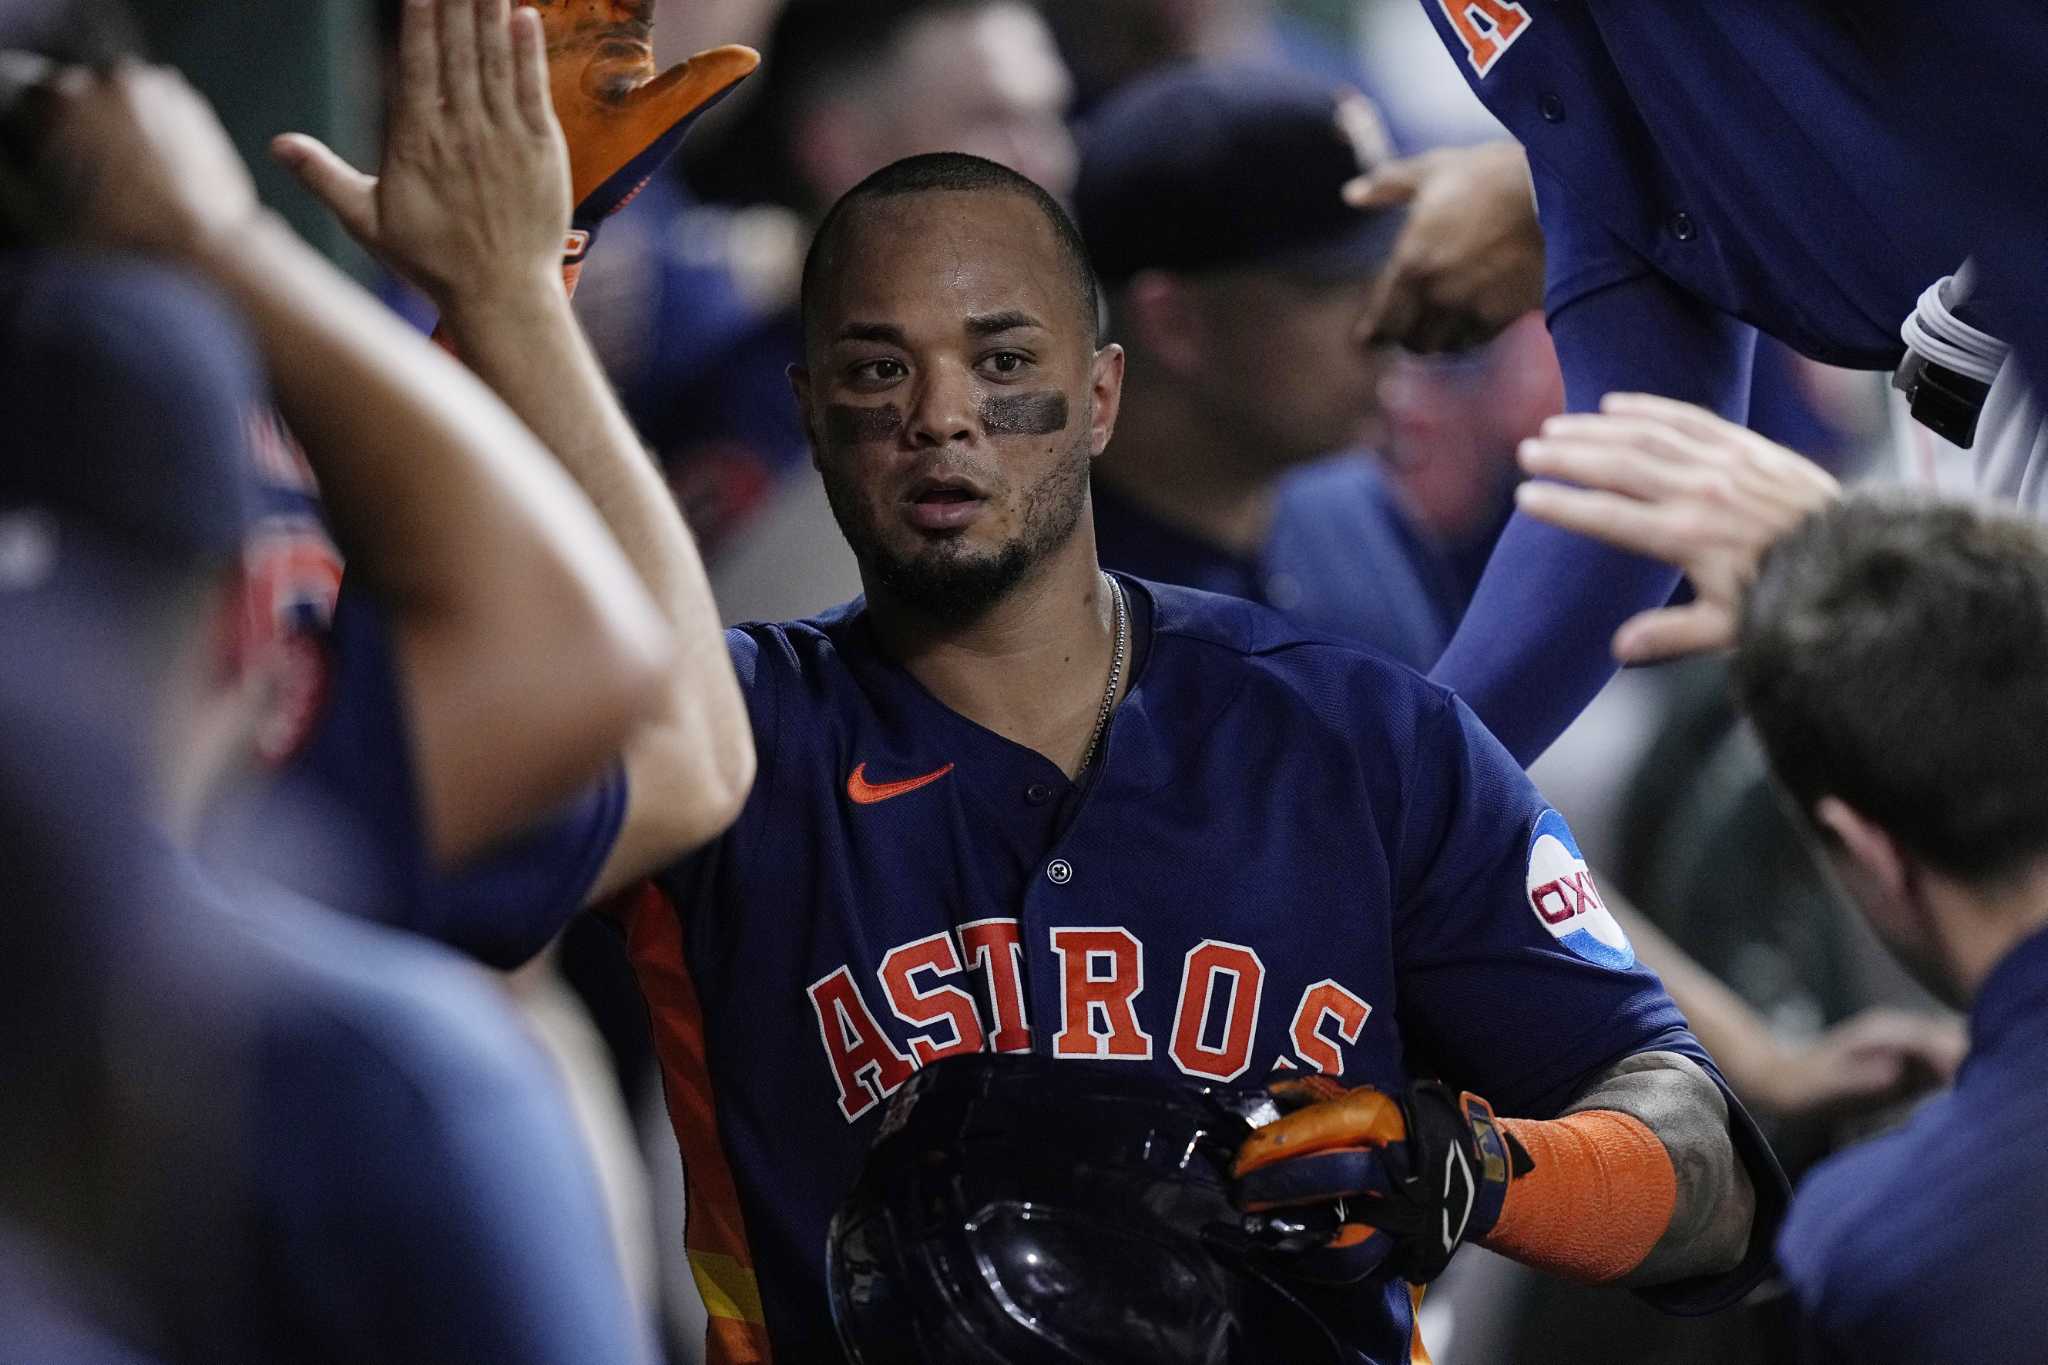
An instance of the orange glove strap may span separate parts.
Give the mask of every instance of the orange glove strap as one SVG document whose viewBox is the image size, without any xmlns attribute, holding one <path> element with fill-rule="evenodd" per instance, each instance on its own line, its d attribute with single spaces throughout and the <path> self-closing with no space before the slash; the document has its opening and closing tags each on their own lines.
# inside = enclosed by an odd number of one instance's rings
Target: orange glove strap
<svg viewBox="0 0 2048 1365">
<path fill-rule="evenodd" d="M 1512 1180 L 1497 1224 L 1481 1242 L 1489 1249 L 1536 1268 L 1582 1283 L 1601 1284 L 1616 1280 L 1639 1266 L 1667 1230 L 1676 1208 L 1676 1174 L 1666 1149 L 1648 1126 L 1632 1116 L 1615 1111 L 1592 1110 L 1549 1121 L 1505 1119 L 1502 1126 L 1527 1150 L 1534 1168 Z"/>
</svg>

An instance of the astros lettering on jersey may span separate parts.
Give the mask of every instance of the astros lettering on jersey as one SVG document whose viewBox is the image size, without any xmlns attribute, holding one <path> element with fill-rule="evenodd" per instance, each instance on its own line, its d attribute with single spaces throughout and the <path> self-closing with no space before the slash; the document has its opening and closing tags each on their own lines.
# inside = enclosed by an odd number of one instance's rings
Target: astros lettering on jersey
<svg viewBox="0 0 2048 1365">
<path fill-rule="evenodd" d="M 1654 976 L 1636 965 L 1563 821 L 1459 701 L 1402 666 L 1371 653 L 1306 636 L 1258 605 L 1128 579 L 1138 671 L 1084 780 L 949 710 L 878 650 L 860 602 L 813 621 L 730 633 L 762 764 L 745 813 L 726 835 L 617 907 L 651 1013 L 689 1183 L 689 1253 L 710 1310 L 713 1361 L 836 1359 L 824 1283 L 825 1227 L 854 1180 L 889 1096 L 920 1068 L 961 1052 L 1028 1050 L 1206 1081 L 1256 1083 L 1278 1068 L 1312 1071 L 1397 1091 L 1415 1074 L 1439 1074 L 1489 1097 L 1502 1113 L 1550 1117 L 1605 1067 L 1634 1052 L 1669 1048 L 1712 1068 Z M 1408 1359 L 1414 1303 L 1399 1281 L 1305 1293 L 1372 1360 Z"/>
</svg>

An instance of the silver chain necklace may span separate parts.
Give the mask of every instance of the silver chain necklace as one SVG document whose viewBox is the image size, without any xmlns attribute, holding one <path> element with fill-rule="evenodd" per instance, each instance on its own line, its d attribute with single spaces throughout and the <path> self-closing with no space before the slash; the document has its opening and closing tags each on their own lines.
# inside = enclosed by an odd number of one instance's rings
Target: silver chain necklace
<svg viewBox="0 0 2048 1365">
<path fill-rule="evenodd" d="M 1108 680 L 1095 727 L 1077 773 L 1085 773 L 1095 756 L 1111 716 L 1125 663 L 1128 640 L 1128 625 L 1124 592 L 1118 580 L 1105 572 L 1101 575 L 1110 587 L 1114 606 L 1115 646 Z"/>
</svg>

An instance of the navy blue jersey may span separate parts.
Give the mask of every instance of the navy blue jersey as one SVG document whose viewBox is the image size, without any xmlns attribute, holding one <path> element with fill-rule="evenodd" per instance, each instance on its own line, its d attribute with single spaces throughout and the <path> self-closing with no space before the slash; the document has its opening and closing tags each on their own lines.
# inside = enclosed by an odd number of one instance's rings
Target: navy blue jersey
<svg viewBox="0 0 2048 1365">
<path fill-rule="evenodd" d="M 887 1098 L 920 1066 L 961 1051 L 1029 1051 L 1217 1081 L 1254 1082 L 1283 1067 L 1394 1089 L 1432 1073 L 1488 1096 L 1502 1113 L 1550 1117 L 1620 1057 L 1662 1047 L 1708 1062 L 1654 975 L 1636 963 L 1562 821 L 1457 699 L 1378 654 L 1314 638 L 1255 604 L 1126 579 L 1140 658 L 1087 781 L 950 711 L 880 653 L 860 602 L 808 623 L 743 628 L 729 635 L 760 753 L 760 773 L 737 825 L 619 908 L 652 1016 L 688 1177 L 691 1260 L 710 1309 L 712 1361 L 836 1359 L 824 1285 L 826 1223 L 852 1184 Z M 1406 1284 L 1386 1281 L 1317 1297 L 1367 1361 L 1407 1360 L 1414 1312 Z M 1775 1177 L 1746 1123 L 1739 1135 L 1768 1208 Z M 1680 1302 L 1704 1303 L 1740 1278 L 1676 1290 Z"/>
<path fill-rule="evenodd" d="M 214 818 L 209 843 L 218 861 L 259 872 L 326 906 L 414 930 L 502 967 L 532 958 L 557 933 L 594 881 L 623 821 L 626 801 L 624 770 L 617 767 L 536 827 L 456 872 L 444 874 L 434 868 L 421 821 L 402 683 L 383 609 L 371 596 L 344 584 L 332 621 L 312 635 L 326 668 L 297 750 L 260 787 L 224 804 Z"/>
<path fill-rule="evenodd" d="M 1886 66 L 1857 25 L 1814 0 L 1732 0 L 1709 6 L 1644 5 L 1623 0 L 1425 0 L 1425 6 L 1474 91 L 1527 149 L 1535 169 L 1546 234 L 1548 311 L 1633 277 L 1655 272 L 1722 312 L 1751 323 L 1819 360 L 1860 368 L 1890 368 L 1902 352 L 1898 329 L 1924 287 L 1954 270 L 1968 250 L 1917 146 L 1920 117 L 1886 82 Z M 1662 346 L 1655 334 L 1609 337 L 1614 351 Z"/>
<path fill-rule="evenodd" d="M 143 812 L 134 762 L 92 721 L 61 715 L 67 701 L 3 689 L 9 744 L 0 765 L 0 896 L 9 916 L 0 988 L 12 1015 L 27 997 L 36 1012 L 0 1039 L 0 1166 L 20 1178 L 0 1183 L 0 1293 L 9 1290 L 11 1252 L 26 1245 L 42 1272 L 24 1281 L 21 1322 L 0 1302 L 0 1360 L 68 1359 L 18 1345 L 119 1343 L 147 1356 L 210 1362 L 631 1362 L 647 1358 L 641 1328 L 616 1261 L 594 1173 L 549 1065 L 480 968 L 422 940 L 326 910 L 244 877 L 227 883 L 165 844 Z"/>
<path fill-rule="evenodd" d="M 1971 1049 L 1952 1090 L 1927 1102 L 1903 1129 L 1854 1147 L 1811 1171 L 1797 1193 L 1778 1250 L 1817 1358 L 1831 1365 L 1967 1361 L 1984 1365 L 2033 1365 L 2043 1357 L 2040 1315 L 2048 1267 L 2048 1169 L 2041 1160 L 2043 1131 L 2048 1131 L 2048 1094 L 2040 1082 L 2048 1063 L 2048 932 L 2024 942 L 1992 971 L 1971 1011 Z"/>
<path fill-rule="evenodd" d="M 228 932 L 251 980 L 237 1002 L 250 1037 L 245 1126 L 255 1269 L 250 1298 L 258 1320 L 225 1328 L 267 1342 L 251 1359 L 628 1363 L 650 1357 L 643 1324 L 630 1300 L 609 1234 L 596 1178 L 549 1065 L 482 972 L 445 950 L 282 897 L 242 896 Z"/>
<path fill-rule="evenodd" d="M 2015 293 L 2045 302 L 2037 246 L 2044 236 L 2038 149 L 2009 154 L 1997 110 L 2040 103 L 2036 61 L 2048 17 L 1996 0 L 1935 7 L 1763 0 L 1674 5 L 1615 0 L 1421 0 L 1469 85 L 1529 152 L 1546 240 L 1546 303 L 1572 410 L 1591 410 L 1607 391 L 1649 391 L 1697 403 L 1745 421 L 1754 327 L 1829 363 L 1888 370 L 1903 353 L 1898 331 L 1921 291 L 1988 244 L 2000 323 L 2023 317 L 2042 336 L 2041 307 L 2013 308 Z M 1622 620 L 1669 600 L 1677 573 L 1516 516 L 1436 677 L 1459 692 L 1523 762 L 1537 757 L 1613 673 L 1607 642 Z M 2029 221 L 2026 264 L 2015 269 L 2009 244 L 1986 235 Z M 1971 87 L 1986 78 L 2016 87 L 1980 111 Z M 2010 159 L 2010 175 L 1987 174 L 1989 165 Z"/>
<path fill-rule="evenodd" d="M 1311 631 L 1370 646 L 1416 669 L 1428 669 L 1442 651 L 1458 606 L 1448 568 L 1411 521 L 1398 495 L 1368 455 L 1350 454 L 1314 463 L 1283 476 L 1276 493 L 1272 524 L 1256 556 L 1240 556 L 1159 519 L 1099 480 L 1093 484 L 1094 523 L 1100 555 L 1106 565 L 1149 579 L 1262 602 Z"/>
</svg>

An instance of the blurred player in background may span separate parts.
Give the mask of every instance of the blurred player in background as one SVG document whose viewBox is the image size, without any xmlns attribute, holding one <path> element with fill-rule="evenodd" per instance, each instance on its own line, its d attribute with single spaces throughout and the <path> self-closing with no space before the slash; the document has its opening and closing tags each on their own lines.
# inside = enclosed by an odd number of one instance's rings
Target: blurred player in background
<svg viewBox="0 0 2048 1365">
<path fill-rule="evenodd" d="M 1696 402 L 1738 422 L 1745 416 L 1756 327 L 1827 363 L 1891 371 L 1905 353 L 1900 323 L 1938 339 L 1921 351 L 1950 367 L 1980 402 L 1999 359 L 1934 315 L 1954 311 L 1994 339 L 2040 343 L 2038 289 L 2040 177 L 1997 159 L 2040 91 L 2039 74 L 2015 54 L 2037 49 L 2043 18 L 2002 4 L 1938 14 L 1910 4 L 1746 3 L 1704 11 L 1515 0 L 1423 0 L 1471 88 L 1527 147 L 1547 249 L 1543 294 L 1573 410 L 1590 411 L 1611 391 L 1645 391 Z M 1471 614 L 1437 670 L 1525 760 L 1540 752 L 1610 674 L 1606 645 L 1616 625 L 1669 599 L 1671 572 L 1522 518 L 1511 525 Z M 1431 246 L 1447 218 L 1418 211 L 1407 261 L 1368 328 L 1389 339 L 1424 346 L 1484 333 L 1506 313 L 1485 300 L 1523 296 L 1484 285 L 1489 242 L 1522 229 L 1464 225 Z M 1691 646 L 1683 616 L 1642 621 L 1614 641 L 1625 660 L 1654 658 Z M 1975 251 L 1985 266 L 1969 306 L 1951 284 L 1946 305 L 1922 307 L 1924 296 Z M 1522 170 L 1489 151 L 1499 213 L 1482 221 L 1511 226 Z M 1948 378 L 1924 371 L 1923 417 L 1941 427 L 1961 418 Z M 1476 153 L 1456 153 L 1395 194 L 1423 207 L 1438 176 L 1472 175 Z M 2035 450 L 2040 420 L 2002 399 L 1999 440 Z M 1993 463 L 2025 468 L 2028 454 Z"/>
<path fill-rule="evenodd" d="M 1111 333 L 1128 348 L 1130 372 L 1114 453 L 1096 467 L 1092 487 L 1097 535 L 1105 564 L 1145 577 L 1265 603 L 1307 628 L 1372 647 L 1425 671 L 1440 654 L 1458 610 L 1448 572 L 1367 450 L 1386 440 L 1378 396 L 1392 353 L 1366 346 L 1354 327 L 1400 226 L 1397 214 L 1360 215 L 1344 204 L 1342 186 L 1389 155 L 1370 103 L 1305 76 L 1259 68 L 1186 66 L 1143 79 L 1106 99 L 1088 123 L 1075 214 L 1107 292 Z"/>
<path fill-rule="evenodd" d="M 239 571 L 252 505 L 243 419 L 258 390 L 247 342 L 218 302 L 189 282 L 110 257 L 17 251 L 4 264 L 11 438 L 0 496 L 10 790 L 27 790 L 29 913 L 72 934 L 103 924 L 48 1002 L 99 1043 L 85 1073 L 12 1092 L 9 1169 L 37 1173 L 9 1184 L 8 1229 L 61 1278 L 70 1307 L 145 1354 L 200 1359 L 633 1361 L 644 1353 L 608 1246 L 590 1172 L 541 1063 L 482 980 L 447 955 L 191 859 L 189 848 L 225 781 L 252 761 L 269 678 Z M 422 602 L 436 576 L 500 568 L 540 618 L 621 671 L 588 693 L 596 713 L 549 737 L 624 725 L 653 704 L 647 681 L 668 653 L 665 632 L 591 513 L 529 435 L 486 391 L 348 284 L 257 206 L 245 172 L 208 109 L 172 72 L 124 64 L 101 71 L 56 67 L 29 97 L 36 135 L 13 183 L 40 201 L 32 226 L 77 246 L 143 252 L 205 281 L 239 309 L 348 529 L 376 521 L 416 531 L 441 498 L 464 506 L 463 530 L 379 574 L 371 601 L 397 594 L 420 695 L 460 668 L 479 704 L 498 675 L 488 654 L 462 659 L 463 629 L 432 630 L 433 612 L 490 614 L 489 588 Z M 513 810 L 472 820 L 432 799 L 462 750 L 424 746 L 419 791 L 397 790 L 393 821 L 420 807 L 453 851 L 563 777 L 523 743 L 502 776 Z M 277 801 L 279 838 L 344 878 L 360 843 L 332 808 Z M 548 131 L 539 25 L 499 12 L 483 50 L 522 70 L 522 116 Z M 566 678 L 550 702 L 573 707 L 587 693 Z M 521 683 L 547 685 L 547 663 L 535 659 Z"/>
<path fill-rule="evenodd" d="M 1880 936 L 1932 991 L 1970 1011 L 1971 1052 L 1952 1091 L 1928 1103 L 1901 1130 L 1854 1148 L 1816 1169 L 1801 1187 L 1778 1250 L 1819 1360 L 1872 1363 L 1974 1360 L 2009 1365 L 2040 1359 L 2039 1306 L 2048 1249 L 2048 1184 L 2034 1139 L 2048 1112 L 2039 1078 L 2048 1056 L 2048 610 L 2048 542 L 2037 527 L 1959 507 L 1858 496 L 1820 512 L 1772 547 L 1741 605 L 1734 675 L 1738 700 L 1760 734 L 1778 781 L 1810 825 L 1827 860 Z"/>
</svg>

